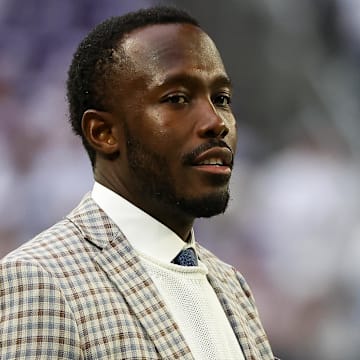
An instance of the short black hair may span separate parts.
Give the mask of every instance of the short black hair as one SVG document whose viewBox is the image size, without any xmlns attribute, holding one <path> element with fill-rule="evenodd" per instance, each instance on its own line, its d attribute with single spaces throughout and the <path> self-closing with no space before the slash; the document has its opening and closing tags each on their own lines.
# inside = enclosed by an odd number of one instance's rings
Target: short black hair
<svg viewBox="0 0 360 360">
<path fill-rule="evenodd" d="M 82 40 L 74 54 L 68 73 L 67 86 L 67 98 L 69 106 L 70 123 L 75 134 L 79 135 L 88 154 L 92 165 L 94 168 L 96 154 L 87 141 L 82 131 L 82 127 L 81 123 L 83 114 L 87 109 L 95 109 L 101 111 L 106 111 L 106 104 L 108 79 L 112 78 L 112 73 L 119 62 L 119 52 L 121 56 L 121 41 L 126 34 L 136 29 L 156 24 L 183 23 L 191 24 L 200 27 L 199 23 L 185 11 L 173 7 L 165 6 L 157 6 L 143 9 L 120 16 L 111 17 L 98 25 Z M 117 52 L 117 56 L 113 55 Z"/>
</svg>

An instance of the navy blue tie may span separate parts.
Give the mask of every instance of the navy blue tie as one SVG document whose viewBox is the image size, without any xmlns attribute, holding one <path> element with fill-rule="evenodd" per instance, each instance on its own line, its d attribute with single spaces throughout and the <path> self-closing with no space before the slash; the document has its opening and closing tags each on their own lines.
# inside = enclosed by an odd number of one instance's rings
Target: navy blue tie
<svg viewBox="0 0 360 360">
<path fill-rule="evenodd" d="M 193 248 L 186 248 L 179 253 L 172 262 L 178 265 L 185 266 L 197 266 L 198 264 L 196 254 Z"/>
</svg>

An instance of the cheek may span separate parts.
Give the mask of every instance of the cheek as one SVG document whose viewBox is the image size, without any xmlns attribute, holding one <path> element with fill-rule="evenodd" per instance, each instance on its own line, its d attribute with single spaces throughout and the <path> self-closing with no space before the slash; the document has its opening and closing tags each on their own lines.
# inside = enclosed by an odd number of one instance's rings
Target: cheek
<svg viewBox="0 0 360 360">
<path fill-rule="evenodd" d="M 229 132 L 227 136 L 227 140 L 229 144 L 232 148 L 234 152 L 236 151 L 237 141 L 237 124 L 235 119 L 233 118 L 230 122 L 229 128 Z"/>
<path fill-rule="evenodd" d="M 234 133 L 231 134 L 229 140 L 229 144 L 231 147 L 234 153 L 235 154 L 237 147 L 237 134 L 235 129 Z"/>
<path fill-rule="evenodd" d="M 151 149 L 156 149 L 156 152 L 163 156 L 168 158 L 175 157 L 183 152 L 183 150 L 186 145 L 187 140 L 190 136 L 186 131 L 184 124 L 180 121 L 174 122 L 157 120 L 150 123 L 144 123 L 141 130 L 141 138 L 147 145 Z"/>
<path fill-rule="evenodd" d="M 171 129 L 165 120 L 167 119 L 160 111 L 153 107 L 149 106 L 147 110 L 143 113 L 136 116 L 135 121 L 131 125 L 138 135 L 140 140 L 155 146 L 160 145 L 165 142 L 171 132 Z"/>
</svg>

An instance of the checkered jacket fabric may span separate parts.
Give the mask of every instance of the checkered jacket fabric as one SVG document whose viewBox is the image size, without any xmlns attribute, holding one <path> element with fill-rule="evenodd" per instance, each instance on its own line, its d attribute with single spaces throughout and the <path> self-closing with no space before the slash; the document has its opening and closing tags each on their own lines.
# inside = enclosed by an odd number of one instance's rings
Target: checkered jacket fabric
<svg viewBox="0 0 360 360">
<path fill-rule="evenodd" d="M 78 207 L 63 220 L 8 255 L 0 263 L 0 359 L 140 359 L 194 359 L 183 337 L 151 279 L 144 269 L 134 250 L 119 229 L 94 202 L 88 193 Z M 198 244 L 199 256 L 209 269 L 208 278 L 220 301 L 243 350 L 246 360 L 274 360 L 269 344 L 262 326 L 250 291 L 243 277 L 230 266 L 222 262 Z"/>
</svg>

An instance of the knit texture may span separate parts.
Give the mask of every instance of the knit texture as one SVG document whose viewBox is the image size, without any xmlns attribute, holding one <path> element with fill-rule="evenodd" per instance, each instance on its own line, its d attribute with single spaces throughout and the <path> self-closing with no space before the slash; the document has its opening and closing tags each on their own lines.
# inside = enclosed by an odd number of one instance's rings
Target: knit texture
<svg viewBox="0 0 360 360">
<path fill-rule="evenodd" d="M 207 269 L 204 264 L 200 262 L 198 266 L 180 266 L 164 263 L 148 257 L 145 255 L 141 257 L 145 267 L 158 289 L 179 327 L 193 355 L 196 360 L 225 360 L 239 360 L 244 359 L 240 346 L 226 316 L 214 291 L 210 285 L 206 277 Z"/>
</svg>

